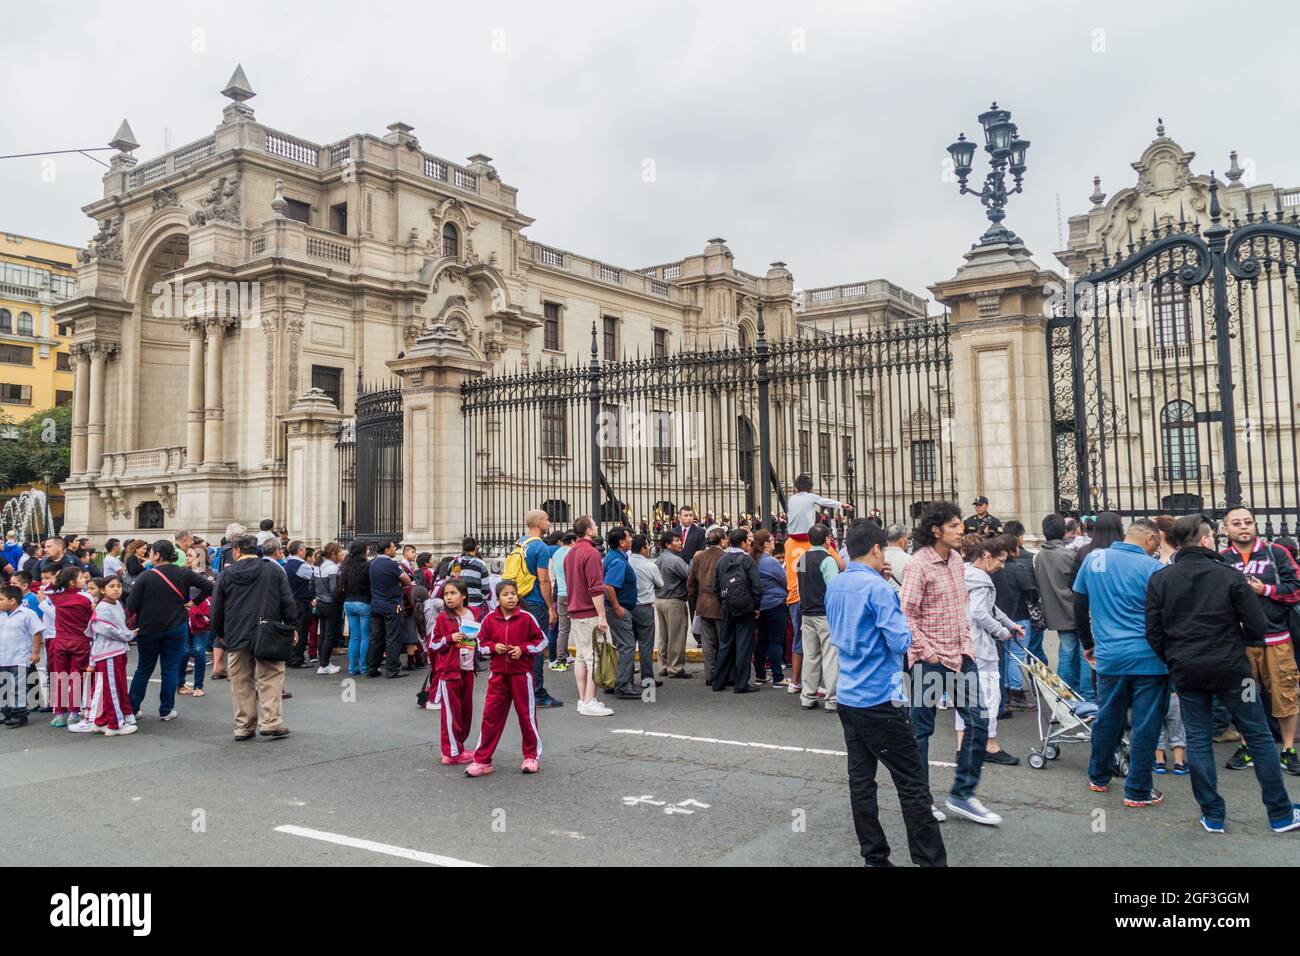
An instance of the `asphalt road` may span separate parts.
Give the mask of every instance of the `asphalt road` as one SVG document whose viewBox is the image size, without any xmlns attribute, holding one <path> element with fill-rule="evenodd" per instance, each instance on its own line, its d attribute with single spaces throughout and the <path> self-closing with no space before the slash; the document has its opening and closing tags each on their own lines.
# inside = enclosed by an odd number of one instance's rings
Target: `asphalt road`
<svg viewBox="0 0 1300 956">
<path fill-rule="evenodd" d="M 180 720 L 157 721 L 157 684 L 152 684 L 137 734 L 119 739 L 50 729 L 43 714 L 22 730 L 0 730 L 0 855 L 9 864 L 96 865 L 422 865 L 457 862 L 491 865 L 860 865 L 849 811 L 843 740 L 836 714 L 800 711 L 796 697 L 774 689 L 746 696 L 710 692 L 694 664 L 695 680 L 665 682 L 654 703 L 614 701 L 610 718 L 578 718 L 571 674 L 547 672 L 547 683 L 567 706 L 539 712 L 543 749 L 540 775 L 520 774 L 519 734 L 512 718 L 497 753 L 495 774 L 478 780 L 438 763 L 434 741 L 439 713 L 415 707 L 419 678 L 358 680 L 351 695 L 340 677 L 319 677 L 311 670 L 289 671 L 286 714 L 292 737 L 235 743 L 228 683 L 209 681 L 204 699 L 179 698 Z M 1019 767 L 986 766 L 978 795 L 1005 819 L 998 829 L 953 819 L 942 825 L 951 865 L 1287 865 L 1296 862 L 1300 834 L 1276 835 L 1268 831 L 1252 772 L 1219 772 L 1229 810 L 1226 836 L 1204 834 L 1186 776 L 1156 778 L 1168 800 L 1154 809 L 1126 810 L 1118 784 L 1106 795 L 1086 788 L 1087 745 L 1070 746 L 1044 770 L 1029 769 L 1022 758 L 1037 739 L 1032 711 L 1002 723 L 1002 745 L 1023 760 Z M 881 813 L 898 864 L 908 863 L 905 837 L 892 785 L 882 772 Z M 941 715 L 930 759 L 951 762 L 955 740 L 950 710 Z M 950 766 L 933 766 L 932 785 L 940 804 L 953 777 Z M 480 676 L 476 695 L 481 706 L 487 675 Z M 1219 745 L 1220 764 L 1233 748 Z"/>
</svg>

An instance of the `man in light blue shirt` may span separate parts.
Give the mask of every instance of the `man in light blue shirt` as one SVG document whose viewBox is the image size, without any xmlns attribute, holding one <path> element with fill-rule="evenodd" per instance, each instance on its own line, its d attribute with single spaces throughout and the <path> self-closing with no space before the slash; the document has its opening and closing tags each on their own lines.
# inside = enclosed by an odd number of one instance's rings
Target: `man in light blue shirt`
<svg viewBox="0 0 1300 956">
<path fill-rule="evenodd" d="M 901 806 L 912 861 L 919 866 L 946 866 L 946 854 L 938 823 L 932 812 L 933 802 L 903 692 L 903 659 L 913 639 L 897 595 L 882 573 L 888 568 L 884 558 L 885 532 L 873 523 L 862 519 L 850 528 L 845 539 L 850 562 L 827 586 L 824 600 L 831 641 L 839 653 L 838 712 L 845 735 L 853 819 L 866 866 L 889 866 L 889 845 L 879 822 L 876 776 L 878 764 L 883 763 L 892 777 Z"/>
<path fill-rule="evenodd" d="M 1095 667 L 1097 716 L 1092 729 L 1092 751 L 1088 773 L 1090 791 L 1105 792 L 1116 769 L 1114 758 L 1130 707 L 1132 727 L 1124 801 L 1128 807 L 1145 807 L 1162 803 L 1164 796 L 1152 787 L 1154 753 L 1169 703 L 1168 670 L 1146 641 L 1145 606 L 1148 581 L 1162 566 L 1153 556 L 1161 540 L 1158 528 L 1152 520 L 1138 517 L 1128 526 L 1124 540 L 1086 554 L 1074 582 L 1076 626 L 1086 661 Z"/>
</svg>

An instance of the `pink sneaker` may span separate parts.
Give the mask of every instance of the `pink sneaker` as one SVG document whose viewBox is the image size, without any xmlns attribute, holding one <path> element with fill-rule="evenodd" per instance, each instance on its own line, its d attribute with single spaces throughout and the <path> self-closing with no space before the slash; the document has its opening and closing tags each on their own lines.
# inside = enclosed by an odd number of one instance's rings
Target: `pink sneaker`
<svg viewBox="0 0 1300 956">
<path fill-rule="evenodd" d="M 481 764 L 477 762 L 470 762 L 465 771 L 466 776 L 477 777 L 492 773 L 493 769 L 492 764 Z"/>
<path fill-rule="evenodd" d="M 534 758 L 526 758 L 521 765 L 521 772 L 528 774 L 536 774 L 539 770 L 539 766 L 538 761 Z"/>
<path fill-rule="evenodd" d="M 459 764 L 460 762 L 459 758 L 444 756 L 439 757 L 443 765 L 452 765 Z"/>
<path fill-rule="evenodd" d="M 472 752 L 467 752 L 463 751 L 459 757 L 455 758 L 455 762 L 458 764 L 468 764 L 474 762 L 474 757 Z"/>
</svg>

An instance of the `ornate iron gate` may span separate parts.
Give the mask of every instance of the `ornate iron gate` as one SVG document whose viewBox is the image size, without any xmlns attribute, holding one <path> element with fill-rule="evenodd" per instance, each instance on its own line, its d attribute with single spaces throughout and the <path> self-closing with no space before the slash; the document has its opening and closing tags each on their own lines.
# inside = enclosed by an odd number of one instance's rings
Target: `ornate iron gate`
<svg viewBox="0 0 1300 956">
<path fill-rule="evenodd" d="M 341 537 L 350 530 L 352 536 L 372 540 L 390 537 L 400 541 L 403 529 L 403 412 L 400 387 L 367 390 L 359 386 L 352 449 L 340 440 L 342 486 L 340 492 L 342 528 Z M 350 529 L 347 522 L 349 498 L 345 493 L 350 479 L 352 491 L 351 502 L 353 522 Z M 349 452 L 354 466 L 347 468 Z"/>
<path fill-rule="evenodd" d="M 584 512 L 653 532 L 670 524 L 677 506 L 686 504 L 727 524 L 749 517 L 781 532 L 785 492 L 799 473 L 807 472 L 820 493 L 851 505 L 860 514 L 878 513 L 884 522 L 909 520 L 920 502 L 956 495 L 953 449 L 945 423 L 951 416 L 949 336 L 946 317 L 849 334 L 805 334 L 799 338 L 768 343 L 760 315 L 757 343 L 749 348 L 716 349 L 619 362 L 599 360 L 594 329 L 589 362 L 473 381 L 462 387 L 468 505 L 465 528 L 490 549 L 506 548 L 517 538 L 525 510 L 541 508 L 569 523 Z"/>
<path fill-rule="evenodd" d="M 1300 231 L 1294 211 L 1287 222 L 1280 213 L 1247 213 L 1246 222 L 1223 223 L 1216 182 L 1211 181 L 1210 226 L 1200 233 L 1192 222 L 1154 224 L 1151 236 L 1144 234 L 1072 284 L 1047 329 L 1056 495 L 1062 510 L 1084 513 L 1111 510 L 1129 516 L 1202 512 L 1214 516 L 1243 501 L 1254 509 L 1265 535 L 1290 534 L 1300 516 L 1300 460 L 1297 456 L 1295 376 L 1292 370 L 1300 279 Z"/>
</svg>

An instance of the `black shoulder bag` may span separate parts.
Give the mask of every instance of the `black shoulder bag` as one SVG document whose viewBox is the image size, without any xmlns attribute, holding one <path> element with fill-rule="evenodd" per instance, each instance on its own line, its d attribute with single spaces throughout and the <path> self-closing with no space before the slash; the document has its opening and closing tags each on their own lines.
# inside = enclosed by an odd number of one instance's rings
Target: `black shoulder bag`
<svg viewBox="0 0 1300 956">
<path fill-rule="evenodd" d="M 269 619 L 266 615 L 267 608 L 274 585 L 278 584 L 271 575 L 263 572 L 263 590 L 260 602 L 260 614 L 255 627 L 252 645 L 254 658 L 275 662 L 286 662 L 291 658 L 294 644 L 295 628 L 277 619 Z"/>
</svg>

